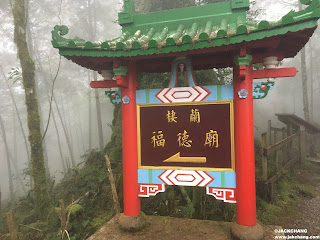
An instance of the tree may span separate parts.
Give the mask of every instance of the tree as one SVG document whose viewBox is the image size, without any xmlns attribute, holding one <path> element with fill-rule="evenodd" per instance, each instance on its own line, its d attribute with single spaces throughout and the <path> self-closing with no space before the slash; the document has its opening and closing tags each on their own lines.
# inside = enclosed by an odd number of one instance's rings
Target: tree
<svg viewBox="0 0 320 240">
<path fill-rule="evenodd" d="M 5 128 L 2 119 L 1 115 L 0 114 L 0 119 L 1 135 L 5 145 L 6 156 L 7 160 L 8 171 L 9 181 L 9 186 L 10 200 L 13 201 L 14 199 L 13 181 L 12 176 L 11 161 L 10 163 L 9 149 L 7 140 L 6 135 Z"/>
<path fill-rule="evenodd" d="M 309 103 L 308 92 L 308 81 L 306 63 L 306 53 L 305 46 L 301 51 L 301 69 L 302 81 L 303 105 L 303 109 L 305 120 L 310 121 Z M 302 8 L 302 5 L 300 1 L 299 2 L 299 9 L 301 12 Z"/>
<path fill-rule="evenodd" d="M 14 0 L 12 7 L 12 10 L 14 22 L 14 41 L 17 47 L 18 53 L 22 71 L 22 81 L 25 92 L 25 101 L 27 109 L 27 119 L 29 134 L 29 140 L 31 148 L 31 173 L 34 181 L 33 192 L 34 196 L 35 210 L 38 216 L 43 219 L 47 216 L 48 208 L 52 205 L 49 197 L 44 160 L 44 154 L 42 144 L 42 139 L 40 127 L 40 119 L 37 96 L 36 97 L 35 74 L 35 64 L 33 60 L 30 56 L 27 41 L 27 34 L 26 36 L 28 17 L 28 1 L 22 0 Z"/>
<path fill-rule="evenodd" d="M 24 143 L 28 160 L 28 164 L 30 164 L 31 161 L 30 158 L 29 146 L 28 145 L 26 135 L 23 126 L 19 111 L 17 105 L 17 104 L 10 86 L 2 67 L 1 65 L 1 70 L 10 94 L 14 107 L 19 123 L 21 131 L 24 141 Z M 9 80 L 17 81 L 19 80 L 20 82 L 21 78 L 21 74 L 19 69 L 17 68 L 13 68 L 9 74 Z M 30 177 L 30 187 L 32 184 L 32 177 Z"/>
<path fill-rule="evenodd" d="M 95 34 L 97 30 L 97 21 L 95 17 L 95 2 L 94 0 L 92 4 L 91 1 L 92 0 L 88 0 L 88 21 L 90 38 L 94 39 L 95 38 Z M 95 98 L 96 102 L 97 120 L 98 132 L 99 140 L 99 149 L 102 150 L 103 150 L 104 147 L 103 142 L 103 132 L 101 116 L 101 111 L 99 94 L 99 90 L 97 89 L 95 89 Z M 97 72 L 93 72 L 93 75 L 94 81 L 97 81 Z"/>
</svg>

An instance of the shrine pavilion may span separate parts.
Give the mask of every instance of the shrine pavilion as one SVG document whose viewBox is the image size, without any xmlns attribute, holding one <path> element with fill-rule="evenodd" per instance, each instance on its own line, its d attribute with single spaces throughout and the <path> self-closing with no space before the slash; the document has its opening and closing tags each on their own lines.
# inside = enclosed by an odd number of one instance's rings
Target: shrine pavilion
<svg viewBox="0 0 320 240">
<path fill-rule="evenodd" d="M 91 81 L 91 88 L 105 88 L 120 87 L 121 91 L 123 138 L 124 216 L 128 218 L 139 217 L 140 211 L 141 182 L 138 181 L 138 157 L 140 153 L 138 149 L 137 116 L 138 92 L 137 73 L 148 72 L 153 73 L 172 72 L 171 81 L 164 96 L 170 104 L 177 98 L 172 100 L 166 95 L 170 89 L 175 89 L 176 72 L 179 64 L 185 64 L 188 74 L 190 88 L 203 97 L 196 97 L 193 102 L 206 101 L 213 93 L 209 88 L 203 87 L 196 89 L 196 84 L 193 77 L 193 70 L 233 67 L 233 84 L 228 100 L 232 101 L 234 120 L 231 125 L 234 126 L 234 150 L 235 166 L 226 171 L 235 174 L 236 187 L 229 189 L 234 196 L 231 200 L 237 203 L 237 223 L 239 227 L 248 227 L 254 229 L 258 226 L 256 219 L 254 145 L 253 110 L 253 99 L 257 98 L 254 94 L 253 79 L 288 77 L 296 76 L 297 70 L 293 68 L 276 68 L 277 63 L 286 58 L 293 58 L 307 43 L 317 27 L 320 16 L 320 0 L 300 0 L 301 4 L 306 5 L 305 9 L 297 12 L 292 10 L 277 21 L 256 21 L 248 19 L 249 0 L 222 0 L 215 3 L 190 7 L 140 14 L 136 14 L 133 0 L 124 0 L 123 11 L 119 13 L 119 23 L 122 27 L 122 33 L 118 38 L 99 42 L 91 42 L 77 37 L 69 39 L 64 37 L 68 32 L 67 26 L 55 26 L 52 32 L 52 47 L 59 49 L 59 54 L 85 68 L 99 72 L 105 78 L 100 81 Z M 261 63 L 265 68 L 261 70 L 254 70 L 252 64 Z M 270 86 L 264 86 L 259 89 L 260 93 L 270 90 Z M 156 103 L 164 103 L 158 93 Z M 215 100 L 224 100 L 220 92 Z M 188 92 L 192 95 L 192 90 L 183 88 L 184 93 Z M 221 185 L 220 191 L 227 194 Z M 150 180 L 149 184 L 156 184 Z M 183 94 L 178 95 L 183 98 Z"/>
</svg>

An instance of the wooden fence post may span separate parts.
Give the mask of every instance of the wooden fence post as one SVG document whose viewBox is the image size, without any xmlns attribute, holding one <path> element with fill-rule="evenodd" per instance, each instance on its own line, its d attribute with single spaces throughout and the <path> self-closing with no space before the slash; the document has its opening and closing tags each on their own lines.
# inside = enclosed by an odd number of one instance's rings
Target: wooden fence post
<svg viewBox="0 0 320 240">
<path fill-rule="evenodd" d="M 300 157 L 300 161 L 303 162 L 305 161 L 305 156 L 306 158 L 305 153 L 305 130 L 301 127 L 300 126 L 299 133 L 299 143 Z"/>
<path fill-rule="evenodd" d="M 267 132 L 268 136 L 267 134 L 268 139 L 268 143 L 267 146 L 271 146 L 272 144 L 272 129 L 271 131 L 272 125 L 271 120 L 268 120 L 268 131 Z"/>
<path fill-rule="evenodd" d="M 264 151 L 264 150 L 267 146 L 267 134 L 265 133 L 262 134 L 261 148 L 262 154 L 261 153 L 262 157 L 262 179 L 263 181 L 267 181 L 268 176 L 267 171 L 268 170 L 267 167 L 267 156 L 265 156 Z"/>
<path fill-rule="evenodd" d="M 275 152 L 275 160 L 276 168 L 276 172 L 278 172 L 279 168 L 278 164 L 279 166 L 278 151 L 277 149 Z M 275 130 L 274 133 L 274 143 L 275 145 L 278 141 L 278 131 Z"/>
<path fill-rule="evenodd" d="M 291 140 L 290 142 L 287 146 L 287 155 L 289 159 L 291 159 L 293 151 L 292 150 L 293 143 Z M 292 123 L 288 123 L 287 126 L 287 137 L 292 135 L 293 133 L 293 128 Z"/>
<path fill-rule="evenodd" d="M 282 149 L 282 162 L 283 164 L 287 162 L 287 150 L 286 152 L 287 148 L 287 143 Z M 284 126 L 282 129 L 282 139 L 285 139 L 286 137 L 286 129 Z"/>
</svg>

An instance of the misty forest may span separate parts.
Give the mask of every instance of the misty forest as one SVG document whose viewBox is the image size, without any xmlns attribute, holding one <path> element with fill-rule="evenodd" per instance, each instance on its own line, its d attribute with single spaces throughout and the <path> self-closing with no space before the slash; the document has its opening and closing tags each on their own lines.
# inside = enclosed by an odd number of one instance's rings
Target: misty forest
<svg viewBox="0 0 320 240">
<path fill-rule="evenodd" d="M 0 240 L 49 239 L 87 239 L 112 218 L 123 210 L 122 173 L 122 145 L 121 106 L 111 102 L 104 89 L 91 89 L 89 83 L 102 78 L 100 74 L 84 68 L 60 56 L 58 50 L 53 48 L 51 32 L 56 24 L 69 26 L 69 36 L 76 36 L 94 42 L 115 38 L 121 34 L 121 27 L 118 23 L 118 14 L 123 8 L 123 0 L 83 0 L 79 1 L 61 0 L 0 0 L 0 212 Z M 309 42 L 294 58 L 286 59 L 278 64 L 282 67 L 296 67 L 299 71 L 296 77 L 274 79 L 275 85 L 267 98 L 254 102 L 254 120 L 257 197 L 257 218 L 260 223 L 286 226 L 300 215 L 301 201 L 310 201 L 318 196 L 320 167 L 315 163 L 320 156 L 320 135 L 307 133 L 304 140 L 306 159 L 305 163 L 297 163 L 289 169 L 284 168 L 285 164 L 269 164 L 267 174 L 282 172 L 272 187 L 273 194 L 266 196 L 262 148 L 276 142 L 276 136 L 271 135 L 271 129 L 282 129 L 286 127 L 275 114 L 294 114 L 320 129 L 320 44 L 320 31 L 316 30 Z M 236 205 L 216 200 L 201 188 L 170 186 L 164 192 L 154 197 L 141 199 L 141 209 L 147 215 L 166 216 L 231 222 L 235 221 Z M 251 0 L 251 6 L 248 12 L 249 18 L 276 21 L 291 10 L 298 10 L 302 7 L 298 0 Z M 211 3 L 215 0 L 135 0 L 136 11 L 142 13 Z M 195 76 L 203 86 L 232 84 L 232 69 L 225 68 L 196 71 Z M 167 87 L 171 73 L 138 73 L 139 88 L 150 89 Z M 270 155 L 269 162 L 282 162 L 286 152 L 280 150 L 274 155 Z M 299 179 L 300 173 L 305 173 L 311 178 Z M 293 142 L 293 154 L 299 143 Z M 182 74 L 178 81 L 185 81 Z"/>
</svg>

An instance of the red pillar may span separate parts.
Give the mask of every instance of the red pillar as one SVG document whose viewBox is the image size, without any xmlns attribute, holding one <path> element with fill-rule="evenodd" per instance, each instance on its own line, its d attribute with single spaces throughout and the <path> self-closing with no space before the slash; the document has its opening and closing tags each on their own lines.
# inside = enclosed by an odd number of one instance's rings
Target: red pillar
<svg viewBox="0 0 320 240">
<path fill-rule="evenodd" d="M 255 173 L 254 150 L 254 133 L 253 110 L 253 94 L 252 63 L 247 68 L 245 79 L 241 81 L 239 66 L 234 67 L 234 76 L 233 80 L 234 88 L 234 110 L 235 132 L 235 149 L 237 196 L 237 224 L 245 226 L 256 226 L 256 206 L 255 183 Z M 248 92 L 247 98 L 239 98 L 239 92 L 243 89 Z"/>
<path fill-rule="evenodd" d="M 122 99 L 122 108 L 122 135 L 123 157 L 123 182 L 124 204 L 124 214 L 127 216 L 136 216 L 140 214 L 140 200 L 138 196 L 138 164 L 137 141 L 137 126 L 136 103 L 136 90 L 137 82 L 136 63 L 129 63 L 128 67 L 128 71 L 126 76 L 128 83 L 128 88 L 121 87 L 122 98 L 123 100 L 125 98 L 130 99 L 128 104 L 127 102 L 126 105 Z"/>
</svg>

